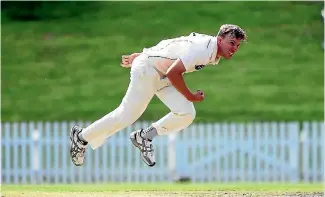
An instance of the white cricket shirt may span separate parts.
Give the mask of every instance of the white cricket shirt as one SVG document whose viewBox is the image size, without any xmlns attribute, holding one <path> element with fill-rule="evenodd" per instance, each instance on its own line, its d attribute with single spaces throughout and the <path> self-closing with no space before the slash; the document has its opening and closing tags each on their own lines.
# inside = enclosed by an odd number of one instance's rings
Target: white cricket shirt
<svg viewBox="0 0 325 197">
<path fill-rule="evenodd" d="M 143 53 L 147 55 L 151 59 L 152 59 L 155 66 L 159 71 L 165 74 L 174 61 L 180 58 L 186 69 L 185 73 L 187 73 L 200 70 L 211 63 L 215 65 L 219 63 L 220 58 L 216 59 L 217 49 L 217 38 L 209 35 L 201 34 L 194 32 L 187 36 L 183 36 L 176 38 L 163 40 L 156 45 L 150 48 L 144 48 Z"/>
</svg>

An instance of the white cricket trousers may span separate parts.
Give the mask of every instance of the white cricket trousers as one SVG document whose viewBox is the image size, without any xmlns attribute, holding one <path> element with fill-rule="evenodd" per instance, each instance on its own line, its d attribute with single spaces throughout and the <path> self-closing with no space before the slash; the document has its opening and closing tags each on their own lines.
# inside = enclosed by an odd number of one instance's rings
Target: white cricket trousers
<svg viewBox="0 0 325 197">
<path fill-rule="evenodd" d="M 156 128 L 158 135 L 163 135 L 182 130 L 190 125 L 194 119 L 196 112 L 193 103 L 189 101 L 170 84 L 168 78 L 160 79 L 158 72 L 154 69 L 153 62 L 147 55 L 142 54 L 133 61 L 130 73 L 130 82 L 126 93 L 121 103 L 117 108 L 100 119 L 94 122 L 83 130 L 82 133 L 83 138 L 87 141 L 92 149 L 95 149 L 101 146 L 105 141 L 110 136 L 134 123 L 143 113 L 146 109 L 153 96 L 155 95 L 170 109 L 170 113 L 169 113 L 156 122 L 152 123 L 152 126 Z"/>
</svg>

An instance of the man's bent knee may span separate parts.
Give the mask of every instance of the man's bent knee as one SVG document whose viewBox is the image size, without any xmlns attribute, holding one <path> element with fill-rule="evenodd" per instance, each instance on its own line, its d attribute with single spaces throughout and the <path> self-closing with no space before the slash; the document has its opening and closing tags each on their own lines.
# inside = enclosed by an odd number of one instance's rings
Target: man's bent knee
<svg viewBox="0 0 325 197">
<path fill-rule="evenodd" d="M 196 112 L 194 108 L 192 109 L 194 110 L 189 110 L 191 111 L 185 113 L 183 112 L 184 113 L 173 112 L 173 114 L 179 117 L 183 117 L 181 118 L 185 121 L 183 122 L 188 122 L 188 124 L 191 124 L 194 120 L 196 116 Z"/>
<path fill-rule="evenodd" d="M 187 114 L 186 112 L 187 116 L 191 119 L 191 122 L 195 119 L 196 115 L 196 111 L 193 105 L 192 108 L 189 110 L 188 110 Z"/>
</svg>

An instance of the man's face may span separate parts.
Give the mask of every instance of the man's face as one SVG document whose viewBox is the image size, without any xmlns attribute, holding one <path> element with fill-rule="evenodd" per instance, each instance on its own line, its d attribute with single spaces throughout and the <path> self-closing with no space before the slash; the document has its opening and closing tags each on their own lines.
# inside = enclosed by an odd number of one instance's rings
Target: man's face
<svg viewBox="0 0 325 197">
<path fill-rule="evenodd" d="M 240 39 L 237 39 L 230 34 L 227 34 L 223 39 L 220 35 L 218 38 L 218 49 L 220 52 L 219 54 L 226 59 L 230 59 L 235 53 L 238 49 L 240 45 L 241 41 Z"/>
</svg>

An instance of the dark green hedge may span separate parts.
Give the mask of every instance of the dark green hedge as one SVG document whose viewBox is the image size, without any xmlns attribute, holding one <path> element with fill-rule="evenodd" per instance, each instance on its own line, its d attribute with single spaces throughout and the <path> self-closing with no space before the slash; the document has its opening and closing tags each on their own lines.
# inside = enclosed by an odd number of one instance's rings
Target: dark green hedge
<svg viewBox="0 0 325 197">
<path fill-rule="evenodd" d="M 25 21 L 32 21 L 47 20 L 61 18 L 66 18 L 70 17 L 79 16 L 87 12 L 94 11 L 99 7 L 100 2 L 77 2 L 79 1 L 71 2 L 66 2 L 60 1 L 56 2 L 50 1 L 7 1 L 2 1 L 1 6 L 2 14 L 8 19 L 12 20 Z"/>
</svg>

